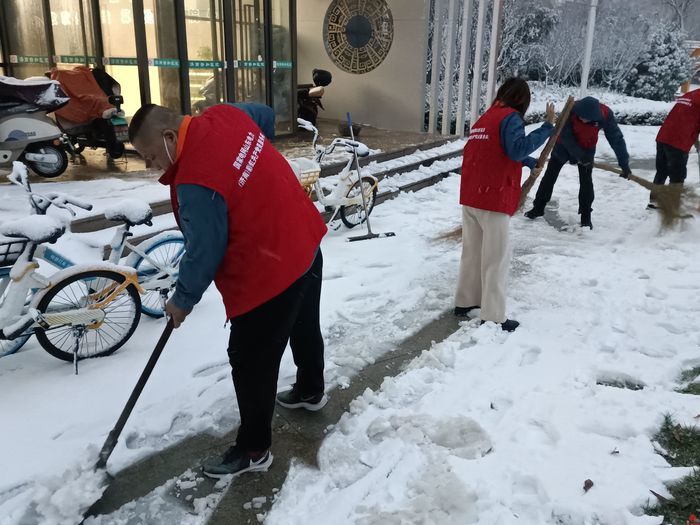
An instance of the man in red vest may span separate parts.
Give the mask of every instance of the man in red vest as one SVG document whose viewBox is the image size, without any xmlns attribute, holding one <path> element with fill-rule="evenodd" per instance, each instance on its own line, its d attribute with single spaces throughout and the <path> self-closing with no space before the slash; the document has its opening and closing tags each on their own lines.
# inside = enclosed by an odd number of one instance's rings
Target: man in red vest
<svg viewBox="0 0 700 525">
<path fill-rule="evenodd" d="M 271 424 L 276 400 L 285 407 L 318 410 L 325 405 L 323 343 L 319 322 L 319 307 L 322 273 L 321 240 L 327 229 L 318 211 L 302 189 L 289 164 L 266 138 L 258 126 L 240 109 L 224 104 L 211 107 L 199 117 L 181 116 L 167 108 L 150 104 L 143 107 L 134 115 L 129 128 L 130 140 L 149 166 L 166 170 L 159 182 L 169 185 L 174 212 L 186 240 L 186 253 L 181 262 L 176 290 L 165 308 L 176 328 L 183 322 L 213 280 L 222 296 L 231 330 L 228 352 L 241 420 L 236 442 L 222 457 L 206 463 L 203 470 L 206 475 L 215 477 L 267 470 L 272 462 L 271 445 Z M 296 383 L 292 389 L 277 396 L 277 383 L 280 361 L 289 340 L 298 370 Z"/>
<path fill-rule="evenodd" d="M 698 148 L 697 142 L 700 131 L 700 88 L 687 93 L 678 99 L 662 125 L 656 138 L 657 145 L 655 185 L 663 185 L 668 178 L 671 184 L 683 184 L 687 174 L 687 163 L 690 150 L 694 143 Z M 648 208 L 652 209 L 656 208 L 656 204 L 651 199 Z"/>
<path fill-rule="evenodd" d="M 525 213 L 526 217 L 533 219 L 543 216 L 545 207 L 551 198 L 554 186 L 562 168 L 567 162 L 578 165 L 580 187 L 579 188 L 579 210 L 581 226 L 592 229 L 591 215 L 594 198 L 594 188 L 592 176 L 593 165 L 599 133 L 602 130 L 615 153 L 624 178 L 628 178 L 631 173 L 629 165 L 629 156 L 623 134 L 618 125 L 613 112 L 604 104 L 594 97 L 585 97 L 575 102 L 570 116 L 563 128 L 536 194 L 532 209 Z"/>
</svg>

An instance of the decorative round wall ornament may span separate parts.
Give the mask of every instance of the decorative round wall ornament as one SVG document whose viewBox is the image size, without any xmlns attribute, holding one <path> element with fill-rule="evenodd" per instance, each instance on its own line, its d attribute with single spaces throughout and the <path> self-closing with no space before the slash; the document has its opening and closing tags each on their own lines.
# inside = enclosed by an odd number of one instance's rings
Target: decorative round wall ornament
<svg viewBox="0 0 700 525">
<path fill-rule="evenodd" d="M 326 13 L 324 21 L 324 44 L 329 57 L 339 68 L 349 73 L 362 74 L 371 71 L 380 65 L 389 53 L 393 40 L 393 18 L 386 0 L 333 0 Z"/>
</svg>

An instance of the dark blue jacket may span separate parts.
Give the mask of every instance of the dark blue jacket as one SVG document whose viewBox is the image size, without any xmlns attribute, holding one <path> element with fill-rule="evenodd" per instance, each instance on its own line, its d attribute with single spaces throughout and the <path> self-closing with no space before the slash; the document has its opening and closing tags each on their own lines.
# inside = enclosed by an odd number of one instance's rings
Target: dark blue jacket
<svg viewBox="0 0 700 525">
<path fill-rule="evenodd" d="M 266 137 L 270 140 L 275 139 L 275 114 L 273 109 L 266 105 L 258 103 L 247 102 L 245 103 L 227 103 L 245 112 L 256 124 L 263 132 Z"/>
<path fill-rule="evenodd" d="M 611 147 L 615 153 L 620 167 L 624 169 L 629 169 L 629 156 L 623 134 L 618 125 L 613 111 L 608 109 L 607 117 L 604 117 L 600 102 L 595 97 L 586 97 L 574 103 L 572 114 L 595 124 L 598 128 L 602 129 Z M 576 140 L 573 130 L 573 126 L 570 118 L 566 123 L 563 128 L 558 141 L 552 153 L 552 157 L 562 162 L 581 163 L 592 163 L 594 159 L 596 150 L 583 148 Z"/>
<path fill-rule="evenodd" d="M 529 155 L 538 148 L 546 141 L 553 131 L 553 125 L 545 121 L 540 127 L 533 131 L 528 135 L 525 134 L 525 126 L 522 116 L 518 113 L 512 113 L 501 122 L 500 129 L 501 145 L 509 158 L 515 161 L 519 162 L 531 169 L 535 168 L 537 160 Z"/>
</svg>

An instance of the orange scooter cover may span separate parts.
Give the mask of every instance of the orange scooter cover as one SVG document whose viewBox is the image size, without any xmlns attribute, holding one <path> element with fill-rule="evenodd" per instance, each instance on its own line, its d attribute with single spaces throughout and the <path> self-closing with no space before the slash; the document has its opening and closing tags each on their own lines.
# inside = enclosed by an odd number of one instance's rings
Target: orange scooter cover
<svg viewBox="0 0 700 525">
<path fill-rule="evenodd" d="M 72 69 L 51 69 L 51 79 L 59 82 L 63 90 L 70 98 L 70 102 L 55 112 L 58 117 L 73 123 L 86 123 L 98 118 L 102 118 L 104 111 L 115 107 L 108 100 L 107 96 L 99 86 L 94 78 L 90 69 L 84 66 L 78 66 Z"/>
</svg>

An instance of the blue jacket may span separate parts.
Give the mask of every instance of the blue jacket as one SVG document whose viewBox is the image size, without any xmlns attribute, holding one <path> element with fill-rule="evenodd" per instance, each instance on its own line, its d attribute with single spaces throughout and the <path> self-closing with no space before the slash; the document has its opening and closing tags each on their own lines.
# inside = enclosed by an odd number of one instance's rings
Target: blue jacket
<svg viewBox="0 0 700 525">
<path fill-rule="evenodd" d="M 531 169 L 535 168 L 537 160 L 529 155 L 545 142 L 551 134 L 553 130 L 553 125 L 548 122 L 544 122 L 541 126 L 528 135 L 525 134 L 525 126 L 522 116 L 518 113 L 512 113 L 501 122 L 500 129 L 501 145 L 509 158 L 515 161 L 519 162 Z"/>
<path fill-rule="evenodd" d="M 245 103 L 227 103 L 245 112 L 256 124 L 263 132 L 266 137 L 270 140 L 273 140 L 275 136 L 275 114 L 273 109 L 266 105 L 258 103 L 247 102 Z"/>
<path fill-rule="evenodd" d="M 629 169 L 629 156 L 623 134 L 618 125 L 613 111 L 608 108 L 607 117 L 603 116 L 602 104 L 595 98 L 589 96 L 577 101 L 572 108 L 572 113 L 578 117 L 594 123 L 598 128 L 602 129 L 611 147 L 615 153 L 620 167 L 624 169 Z M 564 126 L 557 143 L 552 153 L 552 157 L 562 162 L 579 163 L 592 163 L 594 159 L 596 148 L 588 149 L 584 148 L 578 143 L 574 134 L 571 119 L 569 119 Z"/>
</svg>

